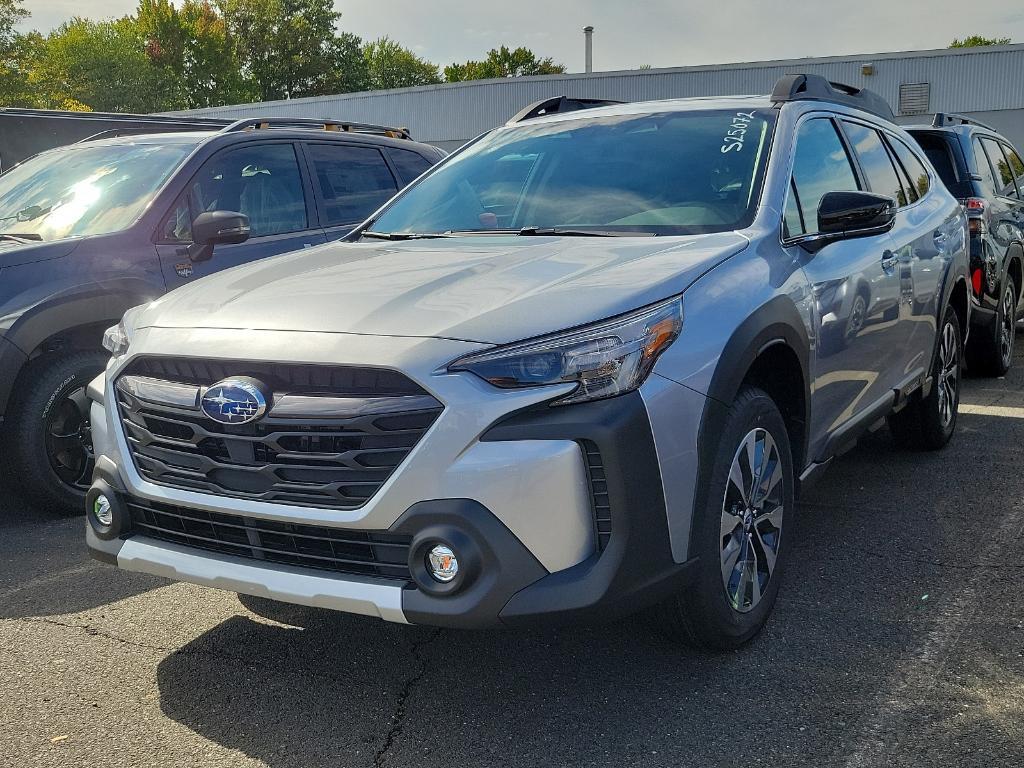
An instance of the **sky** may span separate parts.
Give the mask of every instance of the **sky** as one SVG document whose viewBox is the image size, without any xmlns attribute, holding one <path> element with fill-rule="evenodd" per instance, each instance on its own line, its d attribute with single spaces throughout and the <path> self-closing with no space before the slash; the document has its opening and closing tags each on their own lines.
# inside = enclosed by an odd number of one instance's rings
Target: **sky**
<svg viewBox="0 0 1024 768">
<path fill-rule="evenodd" d="M 975 34 L 1024 42 L 1024 5 L 1017 0 L 860 0 L 856 4 L 834 0 L 652 0 L 523 0 L 495 3 L 484 0 L 335 0 L 342 28 L 370 40 L 386 35 L 438 65 L 479 58 L 491 47 L 524 45 L 567 66 L 570 73 L 584 70 L 583 26 L 594 25 L 594 68 L 600 72 L 645 66 L 664 67 L 923 49 L 946 47 L 954 38 Z M 21 28 L 48 31 L 78 12 L 95 19 L 132 13 L 137 0 L 27 0 L 24 5 L 33 15 Z"/>
</svg>

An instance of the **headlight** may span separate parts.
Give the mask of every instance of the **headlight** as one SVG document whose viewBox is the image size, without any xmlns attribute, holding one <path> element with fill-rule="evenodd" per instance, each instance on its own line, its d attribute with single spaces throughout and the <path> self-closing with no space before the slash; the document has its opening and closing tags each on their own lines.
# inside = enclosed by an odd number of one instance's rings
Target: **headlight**
<svg viewBox="0 0 1024 768">
<path fill-rule="evenodd" d="M 108 328 L 103 335 L 102 346 L 111 353 L 112 357 L 119 357 L 127 352 L 130 342 L 130 337 L 123 321 L 116 326 Z"/>
<path fill-rule="evenodd" d="M 103 336 L 102 345 L 115 358 L 124 355 L 128 350 L 134 330 L 132 319 L 139 307 L 127 310 L 119 324 L 107 329 Z"/>
<path fill-rule="evenodd" d="M 575 403 L 614 396 L 637 388 L 646 378 L 660 354 L 678 337 L 683 321 L 682 300 L 677 298 L 583 328 L 530 340 L 463 357 L 449 365 L 449 371 L 469 371 L 499 388 L 521 388 L 566 383 L 579 384 L 572 392 L 557 400 L 557 404 Z"/>
</svg>

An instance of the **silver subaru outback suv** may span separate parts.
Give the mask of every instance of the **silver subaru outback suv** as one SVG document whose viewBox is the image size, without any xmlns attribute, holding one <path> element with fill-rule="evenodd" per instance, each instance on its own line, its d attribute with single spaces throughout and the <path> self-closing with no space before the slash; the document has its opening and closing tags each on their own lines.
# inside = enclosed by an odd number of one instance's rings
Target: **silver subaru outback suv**
<svg viewBox="0 0 1024 768">
<path fill-rule="evenodd" d="M 130 312 L 105 338 L 113 360 L 90 388 L 97 471 L 88 498 L 87 539 L 94 556 L 121 567 L 276 600 L 371 615 L 395 622 L 477 627 L 607 619 L 648 608 L 672 634 L 711 649 L 735 648 L 759 632 L 775 601 L 791 546 L 799 489 L 866 430 L 887 419 L 896 441 L 914 448 L 940 449 L 954 433 L 969 307 L 965 215 L 879 96 L 797 74 L 781 80 L 771 96 L 673 100 L 629 105 L 557 98 L 534 106 L 460 150 L 382 208 L 345 241 L 221 272 Z"/>
</svg>

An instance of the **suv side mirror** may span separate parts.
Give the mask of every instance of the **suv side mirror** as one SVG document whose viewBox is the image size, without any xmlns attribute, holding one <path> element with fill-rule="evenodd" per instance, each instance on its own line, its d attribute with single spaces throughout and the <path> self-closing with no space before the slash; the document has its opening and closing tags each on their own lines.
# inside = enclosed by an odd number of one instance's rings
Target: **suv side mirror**
<svg viewBox="0 0 1024 768">
<path fill-rule="evenodd" d="M 819 234 L 828 236 L 829 240 L 836 240 L 868 236 L 885 233 L 894 226 L 896 211 L 896 203 L 892 198 L 867 192 L 854 191 L 852 192 L 828 192 L 821 198 L 817 213 Z"/>
<path fill-rule="evenodd" d="M 192 223 L 193 244 L 189 249 L 190 261 L 196 262 L 209 260 L 213 254 L 214 246 L 218 244 L 237 244 L 246 241 L 250 234 L 250 225 L 249 218 L 241 213 L 230 211 L 212 211 L 201 213 Z"/>
</svg>

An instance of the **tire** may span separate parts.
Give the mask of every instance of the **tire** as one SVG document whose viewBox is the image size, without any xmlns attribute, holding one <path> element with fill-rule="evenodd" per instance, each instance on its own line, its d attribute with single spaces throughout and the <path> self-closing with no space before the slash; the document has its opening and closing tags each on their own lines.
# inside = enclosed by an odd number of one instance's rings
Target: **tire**
<svg viewBox="0 0 1024 768">
<path fill-rule="evenodd" d="M 63 514 L 84 513 L 85 493 L 90 483 L 94 464 L 88 418 L 89 407 L 85 392 L 86 385 L 103 370 L 109 355 L 102 351 L 79 351 L 41 357 L 29 363 L 19 378 L 8 411 L 3 440 L 9 457 L 7 475 L 26 500 L 43 511 Z"/>
<path fill-rule="evenodd" d="M 1003 289 L 993 328 L 983 335 L 976 332 L 972 333 L 966 351 L 966 357 L 968 369 L 972 375 L 989 376 L 1004 376 L 1012 366 L 1016 327 L 1017 289 L 1012 277 L 1008 274 L 1004 280 Z"/>
<path fill-rule="evenodd" d="M 947 444 L 955 431 L 957 419 L 962 377 L 963 347 L 959 320 L 952 307 L 947 307 L 937 339 L 938 347 L 932 372 L 933 384 L 927 397 L 916 396 L 904 409 L 889 417 L 889 426 L 895 440 L 902 447 L 917 450 L 939 450 Z"/>
<path fill-rule="evenodd" d="M 686 589 L 654 609 L 655 623 L 670 637 L 707 651 L 732 651 L 758 635 L 773 608 L 781 582 L 795 514 L 793 464 L 789 439 L 782 416 L 772 399 L 760 389 L 744 388 L 729 409 L 714 456 L 706 498 L 694 522 L 694 553 L 698 559 L 696 578 Z M 769 491 L 757 488 L 750 505 L 753 474 L 750 467 L 761 467 Z M 751 464 L 746 450 L 753 442 L 755 459 Z M 758 463 L 756 456 L 767 456 L 769 461 Z M 732 482 L 737 473 L 744 478 L 738 483 Z M 769 567 L 770 555 L 774 553 L 774 565 Z"/>
</svg>

